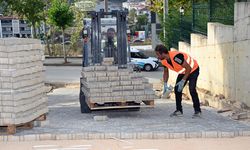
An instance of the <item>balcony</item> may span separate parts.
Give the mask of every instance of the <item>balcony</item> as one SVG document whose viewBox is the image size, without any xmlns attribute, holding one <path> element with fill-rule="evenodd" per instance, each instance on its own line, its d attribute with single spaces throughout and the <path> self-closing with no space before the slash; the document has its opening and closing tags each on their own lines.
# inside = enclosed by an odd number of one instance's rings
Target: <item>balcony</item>
<svg viewBox="0 0 250 150">
<path fill-rule="evenodd" d="M 31 34 L 31 30 L 23 30 L 25 31 L 20 31 L 20 34 Z"/>
<path fill-rule="evenodd" d="M 12 27 L 12 23 L 1 23 L 1 26 L 4 27 Z"/>
</svg>

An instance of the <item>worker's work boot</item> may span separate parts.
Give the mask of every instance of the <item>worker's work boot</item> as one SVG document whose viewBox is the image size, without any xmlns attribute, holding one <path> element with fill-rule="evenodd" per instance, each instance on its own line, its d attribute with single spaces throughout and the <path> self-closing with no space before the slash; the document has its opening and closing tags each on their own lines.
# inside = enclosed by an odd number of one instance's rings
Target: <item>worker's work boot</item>
<svg viewBox="0 0 250 150">
<path fill-rule="evenodd" d="M 182 117 L 183 116 L 183 112 L 182 112 L 178 110 L 174 111 L 170 116 L 171 117 Z"/>
<path fill-rule="evenodd" d="M 200 111 L 196 111 L 193 115 L 192 118 L 201 118 L 201 114 L 202 115 Z"/>
</svg>

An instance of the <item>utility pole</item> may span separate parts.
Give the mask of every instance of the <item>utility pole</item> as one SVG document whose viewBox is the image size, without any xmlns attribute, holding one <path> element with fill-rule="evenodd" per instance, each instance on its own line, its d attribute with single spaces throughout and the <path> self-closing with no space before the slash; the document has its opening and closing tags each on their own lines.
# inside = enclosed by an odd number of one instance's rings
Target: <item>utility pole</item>
<svg viewBox="0 0 250 150">
<path fill-rule="evenodd" d="M 105 10 L 105 12 L 108 12 L 108 0 L 104 0 Z"/>
<path fill-rule="evenodd" d="M 168 17 L 168 8 L 169 10 L 168 5 L 168 0 L 164 0 L 164 14 L 163 18 L 164 22 L 163 20 L 164 24 L 164 40 L 166 45 L 166 41 L 167 35 L 165 26 L 167 15 Z"/>
</svg>

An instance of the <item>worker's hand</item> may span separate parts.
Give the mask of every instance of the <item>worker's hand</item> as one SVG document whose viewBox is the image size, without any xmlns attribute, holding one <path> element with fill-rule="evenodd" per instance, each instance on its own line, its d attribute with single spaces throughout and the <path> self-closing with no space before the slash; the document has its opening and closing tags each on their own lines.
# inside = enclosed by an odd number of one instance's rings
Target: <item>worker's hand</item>
<svg viewBox="0 0 250 150">
<path fill-rule="evenodd" d="M 178 92 L 182 92 L 183 89 L 185 84 L 186 80 L 181 79 L 183 80 L 179 81 L 176 85 L 177 89 Z"/>
<path fill-rule="evenodd" d="M 163 89 L 163 95 L 167 92 L 168 86 L 167 82 L 164 82 Z"/>
</svg>

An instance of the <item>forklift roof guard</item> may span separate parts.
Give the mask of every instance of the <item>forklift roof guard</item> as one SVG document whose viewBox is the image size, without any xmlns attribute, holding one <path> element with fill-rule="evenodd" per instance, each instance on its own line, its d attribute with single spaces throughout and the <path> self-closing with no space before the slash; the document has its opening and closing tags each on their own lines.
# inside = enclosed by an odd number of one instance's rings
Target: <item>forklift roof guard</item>
<svg viewBox="0 0 250 150">
<path fill-rule="evenodd" d="M 110 12 L 106 12 L 102 9 L 98 12 L 94 11 L 90 11 L 86 13 L 91 16 L 91 21 L 90 34 L 91 46 L 92 64 L 98 64 L 102 62 L 101 39 L 101 29 L 102 23 L 101 19 L 108 15 L 116 18 L 116 22 L 117 42 L 117 59 L 117 63 L 120 68 L 126 67 L 127 63 L 127 22 L 126 17 L 127 19 L 128 11 L 126 10 L 118 10 Z M 87 66 L 90 64 L 86 64 L 83 66 Z M 87 20 L 86 18 L 85 23 L 86 25 Z M 90 58 L 88 57 L 84 56 L 84 58 Z M 85 27 L 85 31 L 86 29 L 88 27 Z M 89 51 L 85 49 L 84 51 Z M 84 53 L 85 56 L 87 53 Z M 88 62 L 90 62 L 89 59 Z"/>
</svg>

